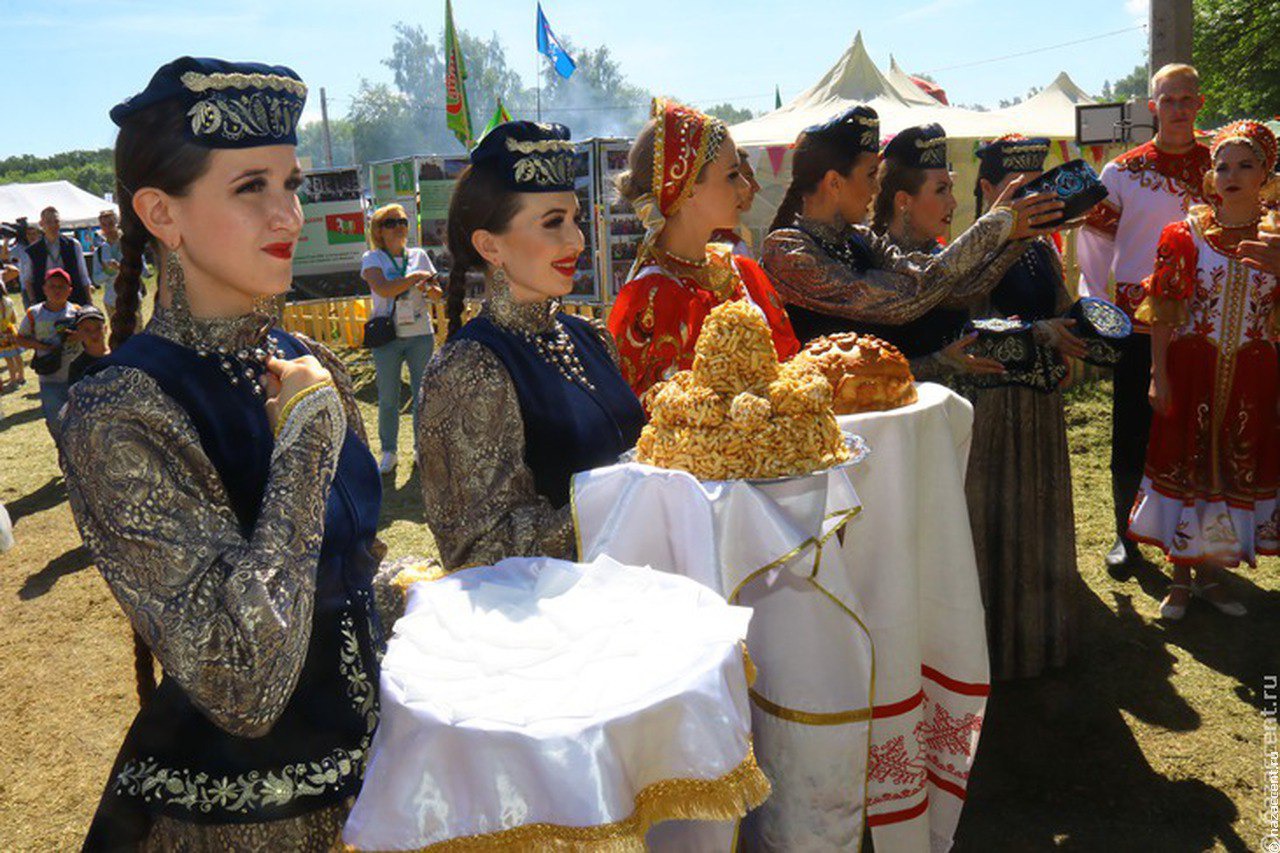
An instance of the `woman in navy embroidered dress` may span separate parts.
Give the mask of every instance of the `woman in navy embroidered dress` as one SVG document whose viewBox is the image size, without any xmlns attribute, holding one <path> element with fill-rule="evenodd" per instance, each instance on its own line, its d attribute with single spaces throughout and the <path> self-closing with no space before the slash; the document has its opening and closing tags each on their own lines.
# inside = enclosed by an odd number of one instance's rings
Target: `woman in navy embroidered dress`
<svg viewBox="0 0 1280 853">
<path fill-rule="evenodd" d="M 636 442 L 644 419 L 640 404 L 618 370 L 616 346 L 603 324 L 560 313 L 559 298 L 569 293 L 584 239 L 577 222 L 578 204 L 574 192 L 573 147 L 563 126 L 510 121 L 484 137 L 454 189 L 448 220 L 448 245 L 453 260 L 447 294 L 449 341 L 428 367 L 421 395 L 424 408 L 417 439 L 426 514 L 446 570 L 491 563 L 510 556 L 548 556 L 572 559 L 577 557 L 569 490 L 572 474 L 613 462 Z M 467 272 L 484 272 L 487 297 L 478 316 L 460 328 Z"/>
<path fill-rule="evenodd" d="M 307 89 L 288 68 L 184 57 L 158 70 L 146 90 L 111 110 L 120 129 L 115 155 L 123 234 L 112 352 L 75 386 L 66 410 L 62 460 L 73 511 L 85 542 L 135 631 L 141 710 L 126 736 L 84 845 L 90 850 L 331 850 L 354 796 L 377 716 L 374 616 L 370 590 L 381 547 L 374 537 L 380 502 L 380 482 L 342 365 L 326 349 L 283 333 L 255 306 L 290 287 L 292 250 L 302 227 L 295 131 Z M 151 321 L 138 335 L 139 274 L 147 245 L 157 251 L 165 273 Z M 154 684 L 150 655 L 160 659 L 165 677 Z"/>
</svg>

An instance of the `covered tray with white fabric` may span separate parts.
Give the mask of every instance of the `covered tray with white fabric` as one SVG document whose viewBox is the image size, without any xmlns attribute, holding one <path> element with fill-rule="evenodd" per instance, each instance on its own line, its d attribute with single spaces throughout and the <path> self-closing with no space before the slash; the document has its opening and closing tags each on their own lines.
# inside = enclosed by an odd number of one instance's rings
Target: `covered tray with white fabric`
<svg viewBox="0 0 1280 853">
<path fill-rule="evenodd" d="M 849 474 L 869 452 L 861 439 L 850 439 L 850 461 L 808 475 L 766 480 L 700 480 L 686 472 L 629 462 L 577 474 L 573 480 L 572 500 L 583 559 L 610 557 L 692 578 L 754 611 L 747 645 L 760 677 L 750 692 L 754 739 L 761 766 L 773 784 L 773 794 L 741 827 L 740 850 L 854 850 L 862 837 L 864 769 L 870 721 L 872 670 L 872 640 L 847 602 L 852 599 L 848 572 L 837 562 L 843 532 L 862 507 Z"/>
<path fill-rule="evenodd" d="M 605 557 L 586 564 L 543 558 L 515 558 L 410 586 L 405 616 L 398 620 L 381 669 L 382 719 L 372 745 L 364 783 L 342 838 L 354 850 L 513 850 L 518 849 L 643 850 L 647 840 L 655 849 L 730 850 L 737 819 L 766 798 L 770 785 L 753 759 L 744 639 L 752 612 L 683 577 L 625 565 Z"/>
</svg>

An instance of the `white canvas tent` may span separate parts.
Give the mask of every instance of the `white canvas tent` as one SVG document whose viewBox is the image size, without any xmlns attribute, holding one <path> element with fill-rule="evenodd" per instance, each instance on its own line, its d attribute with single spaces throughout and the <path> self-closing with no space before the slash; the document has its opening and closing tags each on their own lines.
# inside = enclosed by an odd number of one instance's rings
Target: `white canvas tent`
<svg viewBox="0 0 1280 853">
<path fill-rule="evenodd" d="M 730 128 L 736 143 L 751 147 L 792 143 L 805 127 L 817 124 L 856 104 L 871 105 L 880 116 L 882 136 L 891 136 L 906 127 L 936 121 L 944 126 L 949 136 L 957 138 L 991 138 L 1011 132 L 1058 138 L 1075 138 L 1075 105 L 1094 101 L 1063 72 L 1050 85 L 1027 101 L 1006 109 L 985 112 L 944 105 L 918 87 L 893 60 L 888 73 L 882 73 L 869 56 L 859 32 L 851 46 L 815 85 L 779 109 Z"/>
<path fill-rule="evenodd" d="M 790 147 L 804 128 L 822 122 L 857 104 L 872 106 L 880 116 L 882 141 L 908 127 L 938 121 L 949 135 L 948 152 L 960 205 L 953 227 L 955 234 L 972 220 L 973 207 L 970 201 L 977 170 L 974 154 L 978 143 L 1008 133 L 1050 137 L 1053 142 L 1046 167 L 1083 155 L 1097 170 L 1121 149 L 1093 146 L 1082 152 L 1075 145 L 1075 105 L 1094 101 L 1063 72 L 1034 97 L 1009 108 L 985 112 L 944 105 L 925 92 L 891 59 L 888 72 L 882 72 L 870 58 L 859 32 L 851 46 L 815 85 L 781 108 L 729 128 L 736 144 L 747 148 L 762 190 L 745 222 L 757 238 L 764 233 L 790 179 Z"/>
<path fill-rule="evenodd" d="M 49 206 L 57 207 L 63 228 L 76 228 L 96 225 L 99 213 L 106 209 L 118 210 L 115 205 L 66 181 L 0 185 L 0 222 L 13 223 L 18 217 L 27 217 L 32 224 L 36 224 L 41 210 Z"/>
</svg>

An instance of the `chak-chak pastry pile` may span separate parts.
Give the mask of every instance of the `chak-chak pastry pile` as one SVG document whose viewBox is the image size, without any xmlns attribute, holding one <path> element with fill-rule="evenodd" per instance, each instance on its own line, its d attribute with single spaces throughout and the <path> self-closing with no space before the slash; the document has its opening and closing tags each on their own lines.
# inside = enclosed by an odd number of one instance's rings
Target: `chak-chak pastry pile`
<svg viewBox="0 0 1280 853">
<path fill-rule="evenodd" d="M 918 399 L 908 361 L 896 347 L 876 337 L 851 333 L 838 333 L 812 340 L 796 357 L 795 361 L 808 363 L 823 373 L 833 387 L 833 410 L 838 415 L 887 410 L 915 403 Z"/>
<path fill-rule="evenodd" d="M 806 363 L 793 361 L 779 367 L 767 324 L 756 309 L 743 302 L 728 302 L 714 309 L 705 321 L 696 344 L 692 370 L 681 371 L 653 388 L 647 397 L 651 423 L 644 427 L 637 446 L 638 462 L 687 471 L 704 480 L 758 479 L 800 475 L 830 467 L 848 459 L 850 454 L 832 413 L 832 386 L 818 370 Z"/>
</svg>

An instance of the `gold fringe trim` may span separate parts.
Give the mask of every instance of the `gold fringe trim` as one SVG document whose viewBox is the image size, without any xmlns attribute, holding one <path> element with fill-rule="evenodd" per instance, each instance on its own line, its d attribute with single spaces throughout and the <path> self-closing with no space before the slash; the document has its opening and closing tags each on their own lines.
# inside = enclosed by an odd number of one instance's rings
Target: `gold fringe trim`
<svg viewBox="0 0 1280 853">
<path fill-rule="evenodd" d="M 1148 295 L 1143 300 L 1135 312 L 1134 316 L 1137 321 L 1149 325 L 1164 325 L 1178 327 L 1185 325 L 1189 320 L 1189 313 L 1185 301 L 1154 295 Z"/>
<path fill-rule="evenodd" d="M 653 824 L 670 820 L 700 820 L 725 821 L 740 818 L 763 802 L 771 792 L 770 783 L 756 763 L 753 751 L 749 743 L 746 757 L 735 769 L 716 779 L 673 779 L 660 781 L 647 786 L 636 795 L 634 812 L 628 818 L 614 823 L 582 827 L 537 823 L 492 833 L 448 840 L 419 849 L 418 853 L 512 853 L 529 850 L 592 853 L 642 853 L 646 850 L 645 835 Z M 347 845 L 343 846 L 348 853 L 371 853 Z"/>
<path fill-rule="evenodd" d="M 408 589 L 414 583 L 425 581 L 433 581 L 446 577 L 447 573 L 439 563 L 433 561 L 429 561 L 424 563 L 408 566 L 397 573 L 391 580 L 391 585 L 406 594 Z"/>
</svg>

